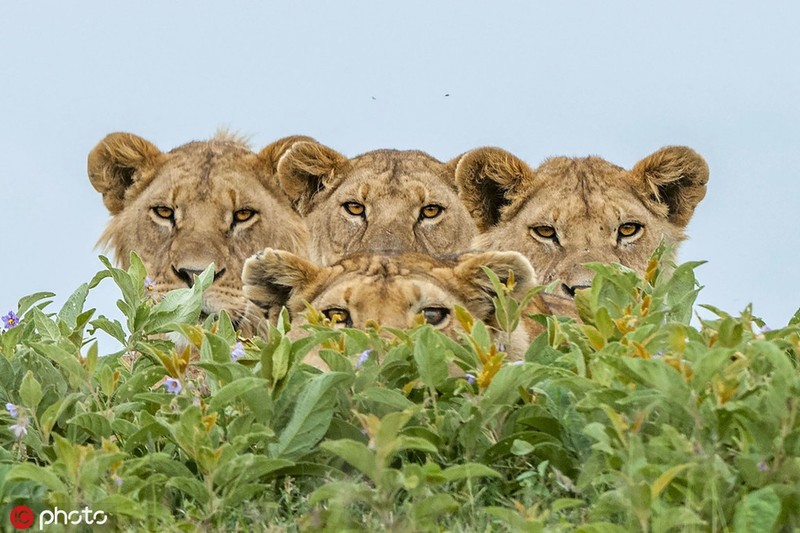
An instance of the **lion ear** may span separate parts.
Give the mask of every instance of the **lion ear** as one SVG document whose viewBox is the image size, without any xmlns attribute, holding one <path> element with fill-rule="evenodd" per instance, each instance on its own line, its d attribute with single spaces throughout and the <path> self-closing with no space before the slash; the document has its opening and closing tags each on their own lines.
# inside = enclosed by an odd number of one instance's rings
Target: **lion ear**
<svg viewBox="0 0 800 533">
<path fill-rule="evenodd" d="M 245 261 L 242 274 L 244 296 L 268 313 L 287 304 L 294 290 L 307 285 L 313 281 L 321 271 L 320 267 L 289 252 L 267 248 Z"/>
<path fill-rule="evenodd" d="M 513 272 L 514 282 L 514 288 L 511 295 L 519 299 L 538 283 L 536 274 L 528 259 L 520 253 L 511 251 L 487 251 L 485 252 L 467 253 L 460 256 L 458 263 L 454 270 L 454 275 L 465 283 L 475 286 L 490 298 L 496 296 L 496 292 L 489 278 L 481 267 L 487 267 L 495 273 L 503 284 L 509 283 L 510 272 Z"/>
<path fill-rule="evenodd" d="M 323 190 L 334 188 L 338 183 L 337 171 L 341 170 L 347 163 L 348 159 L 332 149 L 316 142 L 299 142 L 292 145 L 279 161 L 277 166 L 278 178 L 283 189 L 290 198 L 295 207 L 301 215 L 307 214 L 316 195 Z"/>
<path fill-rule="evenodd" d="M 681 227 L 687 225 L 698 203 L 704 198 L 709 177 L 709 168 L 704 159 L 696 152 L 688 147 L 672 146 L 660 149 L 637 163 L 630 172 L 645 184 L 653 201 L 667 206 L 669 221 Z"/>
<path fill-rule="evenodd" d="M 93 187 L 102 194 L 104 203 L 112 214 L 116 214 L 123 209 L 126 192 L 135 184 L 142 186 L 153 176 L 152 171 L 160 165 L 164 154 L 153 144 L 138 136 L 127 133 L 111 133 L 99 142 L 89 154 L 87 168 L 90 181 Z"/>
<path fill-rule="evenodd" d="M 296 135 L 281 138 L 263 148 L 258 154 L 258 158 L 266 175 L 271 176 L 276 175 L 278 164 L 282 156 L 295 144 L 299 142 L 305 142 L 316 143 L 316 140 L 308 136 Z"/>
<path fill-rule="evenodd" d="M 472 150 L 452 160 L 447 164 L 455 167 L 455 177 L 461 199 L 477 223 L 481 231 L 486 231 L 499 222 L 503 208 L 512 202 L 520 184 L 534 173 L 527 164 L 512 154 L 502 149 L 493 147 L 485 147 Z"/>
</svg>

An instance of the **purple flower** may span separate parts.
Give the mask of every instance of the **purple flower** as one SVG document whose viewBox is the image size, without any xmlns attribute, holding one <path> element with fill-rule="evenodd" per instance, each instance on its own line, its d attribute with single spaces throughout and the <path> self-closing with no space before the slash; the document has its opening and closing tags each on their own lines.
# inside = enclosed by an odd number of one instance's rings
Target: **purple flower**
<svg viewBox="0 0 800 533">
<path fill-rule="evenodd" d="M 22 438 L 27 435 L 27 428 L 24 422 L 25 421 L 21 421 L 16 424 L 9 427 L 15 435 L 18 440 Z"/>
<path fill-rule="evenodd" d="M 232 361 L 235 362 L 245 355 L 243 344 L 242 342 L 237 342 L 231 351 L 230 356 Z"/>
<path fill-rule="evenodd" d="M 356 368 L 360 369 L 368 359 L 370 354 L 372 350 L 370 349 L 365 349 L 359 356 L 356 362 Z"/>
<path fill-rule="evenodd" d="M 153 292 L 155 289 L 155 281 L 149 276 L 147 276 L 144 281 L 144 287 L 146 292 Z"/>
<path fill-rule="evenodd" d="M 164 381 L 164 385 L 166 386 L 166 391 L 176 395 L 180 393 L 182 389 L 182 385 L 179 380 L 170 377 L 166 377 Z"/>
<path fill-rule="evenodd" d="M 6 329 L 11 329 L 15 327 L 19 324 L 19 318 L 13 311 L 9 311 L 9 313 L 1 318 Z"/>
<path fill-rule="evenodd" d="M 9 403 L 4 404 L 8 412 L 11 417 L 16 419 L 18 415 L 18 411 L 17 407 L 13 404 L 9 402 Z"/>
<path fill-rule="evenodd" d="M 473 384 L 475 384 L 476 380 L 476 376 L 472 374 L 466 374 L 465 377 L 468 383 L 472 385 Z"/>
<path fill-rule="evenodd" d="M 757 465 L 758 470 L 762 472 L 767 472 L 769 469 L 769 467 L 765 460 L 764 462 L 762 459 Z"/>
</svg>

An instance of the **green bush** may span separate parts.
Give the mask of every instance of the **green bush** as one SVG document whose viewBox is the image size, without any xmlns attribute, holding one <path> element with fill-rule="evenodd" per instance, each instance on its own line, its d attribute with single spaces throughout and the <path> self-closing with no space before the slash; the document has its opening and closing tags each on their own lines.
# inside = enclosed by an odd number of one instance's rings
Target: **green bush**
<svg viewBox="0 0 800 533">
<path fill-rule="evenodd" d="M 423 325 L 407 331 L 333 330 L 321 319 L 313 320 L 306 336 L 292 343 L 285 315 L 267 339 L 238 340 L 226 314 L 199 327 L 202 291 L 212 280 L 208 270 L 191 289 L 175 290 L 156 302 L 151 298 L 142 264 L 135 256 L 128 272 L 109 266 L 75 292 L 57 314 L 46 312 L 48 292 L 21 299 L 16 313 L 20 318 L 0 335 L 0 392 L 7 406 L 0 418 L 0 495 L 5 516 L 18 504 L 38 512 L 51 508 L 104 510 L 110 517 L 106 530 L 209 531 L 357 530 L 418 531 L 773 531 L 800 528 L 800 311 L 786 328 L 769 330 L 747 308 L 739 317 L 708 307 L 717 318 L 689 325 L 698 288 L 691 262 L 661 276 L 658 250 L 644 279 L 621 266 L 593 265 L 595 284 L 576 298 L 583 324 L 565 318 L 537 317 L 546 327 L 520 363 L 507 363 L 484 326 L 460 309 L 456 317 L 469 333 L 458 343 Z M 120 289 L 125 325 L 83 309 L 88 291 L 109 276 Z M 500 289 L 499 322 L 513 328 L 520 308 Z M 119 342 L 119 352 L 100 356 L 94 335 L 101 330 Z M 300 362 L 314 348 L 334 371 L 322 373 Z"/>
</svg>

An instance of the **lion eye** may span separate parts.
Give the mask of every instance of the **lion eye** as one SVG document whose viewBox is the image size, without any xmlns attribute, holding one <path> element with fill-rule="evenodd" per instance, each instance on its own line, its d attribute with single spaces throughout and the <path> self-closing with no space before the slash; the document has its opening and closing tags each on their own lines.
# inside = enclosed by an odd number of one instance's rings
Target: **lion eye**
<svg viewBox="0 0 800 533">
<path fill-rule="evenodd" d="M 256 212 L 251 209 L 242 209 L 234 212 L 233 216 L 234 222 L 239 223 L 245 222 L 249 220 L 254 216 Z"/>
<path fill-rule="evenodd" d="M 558 236 L 555 227 L 544 225 L 531 228 L 531 231 L 537 236 L 543 239 L 558 242 Z"/>
<path fill-rule="evenodd" d="M 151 209 L 159 218 L 170 220 L 173 220 L 174 216 L 174 210 L 168 207 L 164 206 L 156 206 Z"/>
<path fill-rule="evenodd" d="M 322 311 L 326 318 L 327 318 L 331 321 L 332 325 L 341 324 L 347 327 L 352 327 L 352 322 L 349 311 L 345 309 L 339 308 L 332 308 Z"/>
<path fill-rule="evenodd" d="M 618 228 L 618 238 L 628 238 L 632 237 L 636 235 L 642 230 L 643 226 L 637 223 L 630 222 L 621 224 Z"/>
<path fill-rule="evenodd" d="M 356 202 L 347 202 L 343 204 L 343 206 L 346 212 L 354 216 L 364 216 L 365 211 L 365 207 L 363 204 Z"/>
<path fill-rule="evenodd" d="M 439 307 L 427 307 L 422 310 L 422 314 L 426 322 L 434 326 L 440 325 L 449 315 L 451 311 L 447 308 Z"/>
<path fill-rule="evenodd" d="M 432 219 L 437 217 L 445 210 L 442 206 L 435 204 L 430 204 L 423 207 L 420 212 L 420 219 Z"/>
</svg>

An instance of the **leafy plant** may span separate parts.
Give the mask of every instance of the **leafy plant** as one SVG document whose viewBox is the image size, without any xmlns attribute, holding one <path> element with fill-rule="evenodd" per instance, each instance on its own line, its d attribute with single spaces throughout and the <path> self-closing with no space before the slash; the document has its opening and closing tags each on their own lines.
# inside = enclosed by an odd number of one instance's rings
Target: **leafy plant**
<svg viewBox="0 0 800 533">
<path fill-rule="evenodd" d="M 312 311 L 305 335 L 296 336 L 285 313 L 266 338 L 239 339 L 225 312 L 198 325 L 203 291 L 212 281 L 211 269 L 199 276 L 193 287 L 155 298 L 142 263 L 134 254 L 129 270 L 115 269 L 102 257 L 105 269 L 75 291 L 58 312 L 49 312 L 50 292 L 23 297 L 0 333 L 0 392 L 6 407 L 0 418 L 0 496 L 6 515 L 18 504 L 37 512 L 52 508 L 104 510 L 115 530 L 289 530 L 664 531 L 680 529 L 721 531 L 790 530 L 800 525 L 800 311 L 786 327 L 771 330 L 747 308 L 736 317 L 709 306 L 713 318 L 690 323 L 698 288 L 692 263 L 665 270 L 658 249 L 643 279 L 620 265 L 590 265 L 596 274 L 592 288 L 575 296 L 582 321 L 547 316 L 546 332 L 533 341 L 522 362 L 507 363 L 501 336 L 518 325 L 525 308 L 492 273 L 501 332 L 493 337 L 486 325 L 457 308 L 464 335 L 458 342 L 423 324 L 406 331 L 334 329 Z M 87 293 L 108 277 L 120 288 L 124 324 L 85 309 Z M 322 373 L 301 363 L 315 349 L 333 371 Z M 101 330 L 118 343 L 112 353 L 100 355 L 95 336 Z"/>
</svg>

